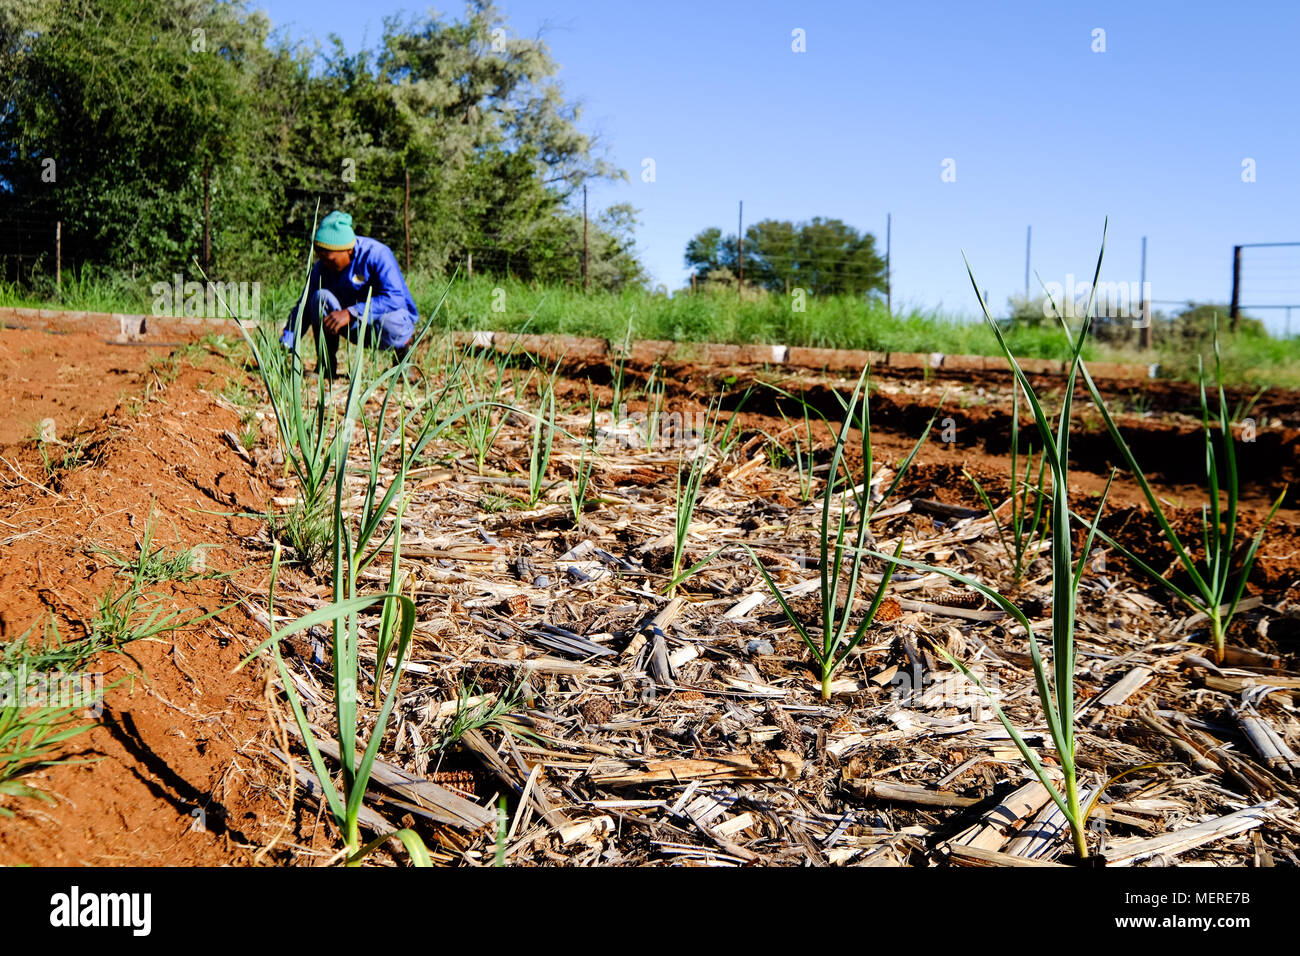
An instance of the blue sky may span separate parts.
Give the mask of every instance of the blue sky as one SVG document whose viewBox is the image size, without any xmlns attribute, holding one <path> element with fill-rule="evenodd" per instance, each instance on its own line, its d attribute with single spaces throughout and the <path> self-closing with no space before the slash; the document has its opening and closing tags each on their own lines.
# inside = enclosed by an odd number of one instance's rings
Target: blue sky
<svg viewBox="0 0 1300 956">
<path fill-rule="evenodd" d="M 1090 279 L 1106 215 L 1111 218 L 1103 278 L 1131 283 L 1139 278 L 1141 236 L 1148 237 L 1147 277 L 1154 300 L 1228 300 L 1234 243 L 1300 240 L 1300 114 L 1294 44 L 1300 32 L 1300 4 L 964 2 L 579 2 L 575 0 L 500 0 L 511 33 L 543 36 L 558 63 L 565 94 L 584 103 L 583 128 L 598 134 L 630 181 L 594 187 L 590 200 L 596 207 L 627 200 L 639 209 L 638 248 L 655 281 L 677 289 L 685 279 L 682 252 L 690 236 L 712 224 L 734 233 L 738 199 L 745 202 L 745 220 L 838 217 L 884 240 L 886 213 L 892 213 L 894 301 L 962 315 L 977 310 L 962 260 L 963 249 L 996 308 L 1024 287 L 1025 227 L 1033 225 L 1033 267 L 1045 282 Z M 391 0 L 251 0 L 297 41 L 338 33 L 351 51 L 378 40 L 384 15 L 423 9 Z M 1300 303 L 1300 249 L 1247 251 L 1245 299 Z M 654 158 L 656 181 L 642 182 L 642 160 Z M 795 29 L 804 30 L 806 53 L 791 50 Z M 1243 160 L 1254 160 L 1255 182 L 1243 182 Z M 1104 30 L 1105 52 L 1092 52 L 1096 29 Z M 950 158 L 956 181 L 941 180 Z"/>
</svg>

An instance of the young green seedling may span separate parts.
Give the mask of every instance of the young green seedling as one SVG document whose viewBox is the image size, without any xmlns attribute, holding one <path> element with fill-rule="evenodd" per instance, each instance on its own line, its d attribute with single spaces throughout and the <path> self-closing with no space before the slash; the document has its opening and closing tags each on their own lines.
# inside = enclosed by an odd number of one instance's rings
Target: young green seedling
<svg viewBox="0 0 1300 956">
<path fill-rule="evenodd" d="M 368 472 L 366 500 L 381 504 L 367 508 L 358 521 L 358 534 L 354 537 L 345 507 L 347 455 L 360 414 L 365 348 L 354 349 L 346 401 L 335 442 L 331 443 L 333 486 L 333 602 L 300 618 L 283 628 L 275 627 L 274 596 L 280 553 L 278 544 L 273 555 L 269 607 L 272 635 L 247 656 L 240 666 L 270 647 L 286 694 L 333 819 L 343 835 L 348 865 L 358 865 L 366 855 L 392 836 L 400 839 L 415 865 L 429 866 L 428 852 L 417 833 L 405 828 L 360 845 L 360 812 L 373 767 L 393 707 L 415 625 L 416 611 L 413 599 L 400 593 L 401 518 L 405 499 L 398 496 L 411 456 L 405 446 L 405 426 L 396 429 L 402 443 L 396 478 L 385 495 L 377 496 L 378 470 L 373 468 Z M 325 764 L 294 684 L 280 655 L 280 640 L 326 622 L 333 625 L 332 667 L 337 743 L 342 772 L 342 787 L 337 788 Z M 357 745 L 360 662 L 360 614 L 377 603 L 382 607 L 375 675 L 376 685 L 385 686 L 381 705 L 363 753 L 358 760 Z M 377 556 L 387 542 L 391 552 L 388 588 L 381 594 L 357 595 L 360 571 Z M 393 512 L 390 529 L 366 557 L 361 553 L 390 508 Z M 381 449 L 382 415 L 373 435 L 365 436 L 370 449 Z M 375 383 L 382 386 L 402 370 L 396 365 Z M 394 655 L 391 669 L 387 666 L 390 652 Z"/>
<path fill-rule="evenodd" d="M 1199 392 L 1208 502 L 1202 509 L 1202 531 L 1203 561 L 1198 562 L 1177 533 L 1128 444 L 1124 439 L 1089 373 L 1083 368 L 1083 381 L 1108 431 L 1146 499 L 1166 541 L 1171 546 L 1190 586 L 1180 586 L 1169 573 L 1151 566 L 1123 544 L 1101 531 L 1099 537 L 1193 610 L 1207 616 L 1215 658 L 1222 663 L 1226 650 L 1226 638 L 1264 535 L 1286 496 L 1287 487 L 1279 494 L 1238 565 L 1234 563 L 1238 520 L 1239 488 L 1234 435 L 1223 384 L 1217 319 L 1213 338 L 1218 399 L 1213 428 L 1203 365 L 1198 355 Z M 1225 472 L 1221 475 L 1216 444 L 1221 445 Z"/>
<path fill-rule="evenodd" d="M 1093 804 L 1081 806 L 1076 759 L 1074 681 L 1076 662 L 1075 632 L 1078 589 L 1110 486 L 1109 480 L 1077 561 L 1072 554 L 1071 513 L 1069 505 L 1069 433 L 1075 384 L 1083 366 L 1081 355 L 1092 313 L 1094 299 L 1090 298 L 1077 342 L 1072 342 L 1072 355 L 1061 409 L 1055 431 L 1029 380 L 1011 350 L 1001 330 L 989 312 L 968 264 L 968 273 L 986 319 L 1011 367 L 1017 388 L 1022 391 L 1031 408 L 1052 478 L 1051 531 L 1052 595 L 1051 666 L 1044 662 L 1031 622 L 1013 602 L 994 589 L 958 572 L 894 556 L 895 563 L 920 570 L 940 573 L 987 596 L 1024 627 L 1035 677 L 1036 689 L 1064 780 L 1059 787 L 1039 758 L 1005 714 L 996 698 L 969 668 L 936 643 L 936 651 L 987 694 L 994 711 L 1028 766 L 1047 790 L 1069 824 L 1078 858 L 1087 858 L 1086 817 Z M 1092 287 L 1094 297 L 1102 261 L 1100 253 Z"/>
<path fill-rule="evenodd" d="M 761 575 L 787 617 L 811 651 L 820 669 L 822 699 L 830 699 L 832 675 L 864 638 L 884 598 L 903 547 L 901 539 L 893 558 L 883 554 L 885 565 L 868 610 L 851 632 L 849 627 L 870 535 L 869 524 L 874 510 L 871 504 L 872 452 L 869 405 L 865 392 L 869 372 L 864 369 L 845 407 L 845 417 L 834 446 L 823 497 L 819 544 L 820 560 L 821 633 L 816 638 L 789 605 L 784 593 L 750 547 L 745 546 Z M 861 432 L 863 470 L 860 480 L 849 471 L 844 454 L 851 427 L 857 427 Z M 919 439 L 900 466 L 882 500 L 887 499 L 898 487 L 930 433 L 935 419 L 933 415 Z M 845 595 L 842 609 L 839 604 L 841 590 Z M 850 509 L 857 516 L 850 522 Z"/>
<path fill-rule="evenodd" d="M 574 527 L 579 525 L 588 501 L 587 495 L 595 464 L 594 454 L 592 446 L 596 437 L 597 400 L 594 391 L 589 391 L 589 422 L 587 434 L 581 439 L 581 455 L 575 470 L 575 478 L 568 481 L 569 498 Z"/>
<path fill-rule="evenodd" d="M 672 595 L 681 579 L 680 574 L 685 555 L 689 531 L 698 501 L 713 444 L 719 407 L 716 399 L 706 413 L 704 432 L 698 436 L 693 456 L 688 462 L 683 454 L 679 455 L 676 474 L 674 540 L 670 582 L 668 593 Z"/>
<path fill-rule="evenodd" d="M 534 417 L 530 447 L 529 470 L 529 507 L 535 507 L 543 494 L 546 475 L 550 462 L 556 428 L 555 416 L 554 383 L 559 369 L 558 363 L 542 392 L 539 411 Z"/>
<path fill-rule="evenodd" d="M 997 515 L 997 510 L 979 481 L 967 471 L 963 471 L 989 512 L 1011 566 L 1013 590 L 1019 589 L 1029 565 L 1039 552 L 1046 530 L 1043 520 L 1045 499 L 1044 485 L 1047 462 L 1043 456 L 1039 455 L 1036 479 L 1032 480 L 1034 453 L 1031 445 L 1026 458 L 1023 479 L 1018 468 L 1020 395 L 1017 386 L 1013 391 L 1013 408 L 1011 421 L 1010 478 L 1011 483 L 1010 514 L 1005 524 Z"/>
</svg>

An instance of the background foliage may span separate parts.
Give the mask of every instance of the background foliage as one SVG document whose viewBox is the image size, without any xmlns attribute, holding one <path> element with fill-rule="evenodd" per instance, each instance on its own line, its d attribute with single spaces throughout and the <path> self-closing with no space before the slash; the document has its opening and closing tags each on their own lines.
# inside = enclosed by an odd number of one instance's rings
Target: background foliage
<svg viewBox="0 0 1300 956">
<path fill-rule="evenodd" d="M 602 158 L 596 141 L 579 129 L 580 108 L 563 97 L 544 42 L 510 36 L 501 16 L 487 0 L 473 0 L 458 20 L 435 15 L 388 21 L 376 47 L 350 55 L 335 37 L 324 50 L 293 48 L 272 35 L 267 18 L 240 3 L 191 0 L 8 0 L 0 14 L 0 197 L 63 223 L 65 261 L 164 277 L 202 254 L 205 172 L 210 184 L 213 272 L 221 277 L 267 279 L 268 268 L 295 269 L 317 204 L 351 211 L 360 232 L 384 240 L 404 259 L 404 191 L 409 173 L 412 267 L 441 273 L 475 255 L 475 268 L 538 281 L 577 281 L 581 268 L 581 210 L 575 206 L 584 181 L 625 177 Z M 591 281 L 610 289 L 644 280 L 633 246 L 634 209 L 617 205 L 592 218 Z"/>
<path fill-rule="evenodd" d="M 746 228 L 743 252 L 745 281 L 774 292 L 800 288 L 813 295 L 864 294 L 884 291 L 886 287 L 886 261 L 876 252 L 874 235 L 862 233 L 838 219 L 814 218 L 810 222 L 796 223 L 767 219 Z M 701 230 L 686 246 L 685 263 L 700 277 L 738 274 L 740 252 L 735 234 L 724 236 L 718 227 Z"/>
</svg>

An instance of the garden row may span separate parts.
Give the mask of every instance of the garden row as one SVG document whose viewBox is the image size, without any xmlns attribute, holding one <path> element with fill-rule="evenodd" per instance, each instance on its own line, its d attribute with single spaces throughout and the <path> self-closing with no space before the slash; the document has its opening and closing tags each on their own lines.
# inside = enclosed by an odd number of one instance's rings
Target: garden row
<svg viewBox="0 0 1300 956">
<path fill-rule="evenodd" d="M 734 365 L 772 365 L 836 371 L 859 369 L 870 366 L 925 373 L 938 371 L 979 372 L 988 371 L 1005 372 L 1008 364 L 1002 356 L 948 355 L 937 352 L 890 352 L 777 345 L 745 345 L 647 340 L 619 343 L 591 337 L 544 335 L 483 331 L 454 332 L 456 344 L 493 348 L 505 352 L 527 352 L 544 359 L 595 363 L 624 358 L 633 366 L 648 367 L 656 363 L 689 363 L 718 367 Z M 36 328 L 93 330 L 122 340 L 151 341 L 169 338 L 186 338 L 213 332 L 235 332 L 235 323 L 229 320 L 22 308 L 0 308 L 0 322 Z M 1088 366 L 1094 380 L 1139 380 L 1156 377 L 1157 366 L 1094 361 Z M 1052 359 L 1026 358 L 1020 362 L 1026 373 L 1038 375 L 1065 375 L 1068 362 Z"/>
</svg>

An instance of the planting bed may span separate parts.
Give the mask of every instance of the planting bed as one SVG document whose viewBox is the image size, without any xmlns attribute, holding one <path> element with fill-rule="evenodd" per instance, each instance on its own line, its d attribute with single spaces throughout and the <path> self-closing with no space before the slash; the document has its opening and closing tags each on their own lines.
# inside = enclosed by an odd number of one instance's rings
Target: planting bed
<svg viewBox="0 0 1300 956">
<path fill-rule="evenodd" d="M 1058 860 L 1070 845 L 1057 812 L 978 690 L 941 659 L 935 643 L 981 675 L 1050 766 L 1023 631 L 980 595 L 940 577 L 899 569 L 876 619 L 822 697 L 814 662 L 742 546 L 751 547 L 809 627 L 818 623 L 818 525 L 824 478 L 851 379 L 753 366 L 624 368 L 625 415 L 612 414 L 618 375 L 603 362 L 572 362 L 555 378 L 555 441 L 539 500 L 530 504 L 529 470 L 544 374 L 518 353 L 491 397 L 499 430 L 480 467 L 456 426 L 427 446 L 406 478 L 399 582 L 415 600 L 419 619 L 361 822 L 367 838 L 405 825 L 421 835 L 436 863 L 536 865 L 959 865 Z M 141 370 L 150 356 L 82 336 L 76 405 L 26 372 L 24 350 L 75 347 L 74 337 L 0 331 L 0 375 L 29 375 L 21 418 L 55 417 L 59 436 L 85 436 L 80 454 L 47 470 L 29 424 L 5 436 L 0 543 L 4 640 L 11 641 L 47 611 L 80 637 L 114 569 L 89 543 L 130 552 L 154 507 L 159 545 L 213 545 L 206 565 L 229 576 L 158 585 L 159 602 L 222 615 L 99 657 L 110 679 L 137 674 L 108 692 L 105 724 L 70 742 L 94 763 L 48 767 L 28 778 L 55 802 L 1 798 L 19 817 L 0 822 L 0 863 L 323 863 L 340 847 L 273 668 L 231 668 L 265 638 L 272 535 L 266 521 L 237 515 L 290 510 L 296 498 L 266 405 L 262 422 L 223 396 L 232 380 L 250 383 L 238 349 L 212 347 L 184 357 L 175 376 Z M 1221 665 L 1204 646 L 1205 627 L 1103 547 L 1091 555 L 1079 599 L 1078 762 L 1088 787 L 1138 767 L 1106 790 L 1092 824 L 1092 849 L 1113 864 L 1299 865 L 1300 510 L 1288 499 L 1269 530 Z M 1005 586 L 1007 560 L 966 468 L 999 504 L 1008 496 L 1009 374 L 959 370 L 928 375 L 883 371 L 871 384 L 876 473 L 888 476 L 944 402 L 913 467 L 870 524 L 877 547 Z M 1188 529 L 1198 522 L 1204 455 L 1192 388 L 1164 383 L 1108 383 L 1134 452 Z M 1241 410 L 1257 434 L 1239 445 L 1243 534 L 1253 534 L 1297 468 L 1297 395 L 1273 392 Z M 318 740 L 335 735 L 328 627 L 283 641 L 284 662 Z M 1106 432 L 1081 400 L 1072 437 L 1074 507 L 1088 517 L 1117 457 Z M 1100 527 L 1150 561 L 1171 564 L 1134 482 L 1118 477 Z M 279 571 L 274 611 L 287 620 L 332 600 L 328 559 L 303 560 L 289 548 Z M 679 468 L 704 453 L 708 465 L 685 545 L 684 566 L 715 555 L 669 597 Z M 443 340 L 422 351 L 419 374 L 391 391 L 388 417 L 437 391 L 462 350 Z M 361 631 L 361 738 L 372 734 L 378 605 Z M 800 395 L 834 424 L 811 423 L 813 472 L 802 479 L 790 452 L 804 426 L 800 407 L 781 392 Z M 1046 632 L 1051 593 L 1039 561 L 1014 600 Z M 719 393 L 728 448 L 705 447 L 695 427 Z M 568 489 L 590 463 L 589 502 L 575 519 Z M 387 557 L 361 575 L 362 586 L 382 592 L 388 581 Z M 1266 727 L 1282 748 L 1264 757 L 1249 742 Z M 361 508 L 362 478 L 350 476 L 346 511 Z M 465 368 L 493 369 L 494 354 L 470 350 Z M 360 440 L 351 452 L 358 471 L 370 465 Z M 371 862 L 404 859 L 394 843 Z M 1063 378 L 1034 379 L 1047 395 Z M 497 796 L 508 796 L 499 837 Z"/>
<path fill-rule="evenodd" d="M 150 585 L 133 620 L 138 627 L 154 607 L 180 608 L 187 617 L 218 609 L 230 601 L 236 581 L 260 582 L 266 575 L 244 551 L 243 540 L 258 524 L 226 513 L 260 510 L 269 493 L 247 462 L 222 439 L 221 431 L 238 428 L 238 415 L 213 398 L 238 371 L 202 349 L 181 358 L 170 350 L 112 346 L 100 335 L 0 330 L 0 377 L 5 378 L 9 414 L 0 468 L 0 638 L 8 647 L 35 626 L 56 621 L 63 642 L 85 640 L 102 595 L 123 593 L 127 583 L 100 548 L 131 556 L 153 512 L 154 544 L 174 550 L 202 546 L 207 571 L 236 575 Z M 68 740 L 61 753 L 82 762 L 45 767 L 22 778 L 54 800 L 0 798 L 18 816 L 0 820 L 0 862 L 11 865 L 210 865 L 246 861 L 267 841 L 266 824 L 283 811 L 267 790 L 262 750 L 249 745 L 268 728 L 263 679 L 257 671 L 231 675 L 248 622 L 236 608 L 215 621 L 135 642 L 95 656 L 82 668 L 106 686 L 102 718 L 88 732 Z M 53 442 L 34 442 L 35 424 L 53 418 Z"/>
</svg>

